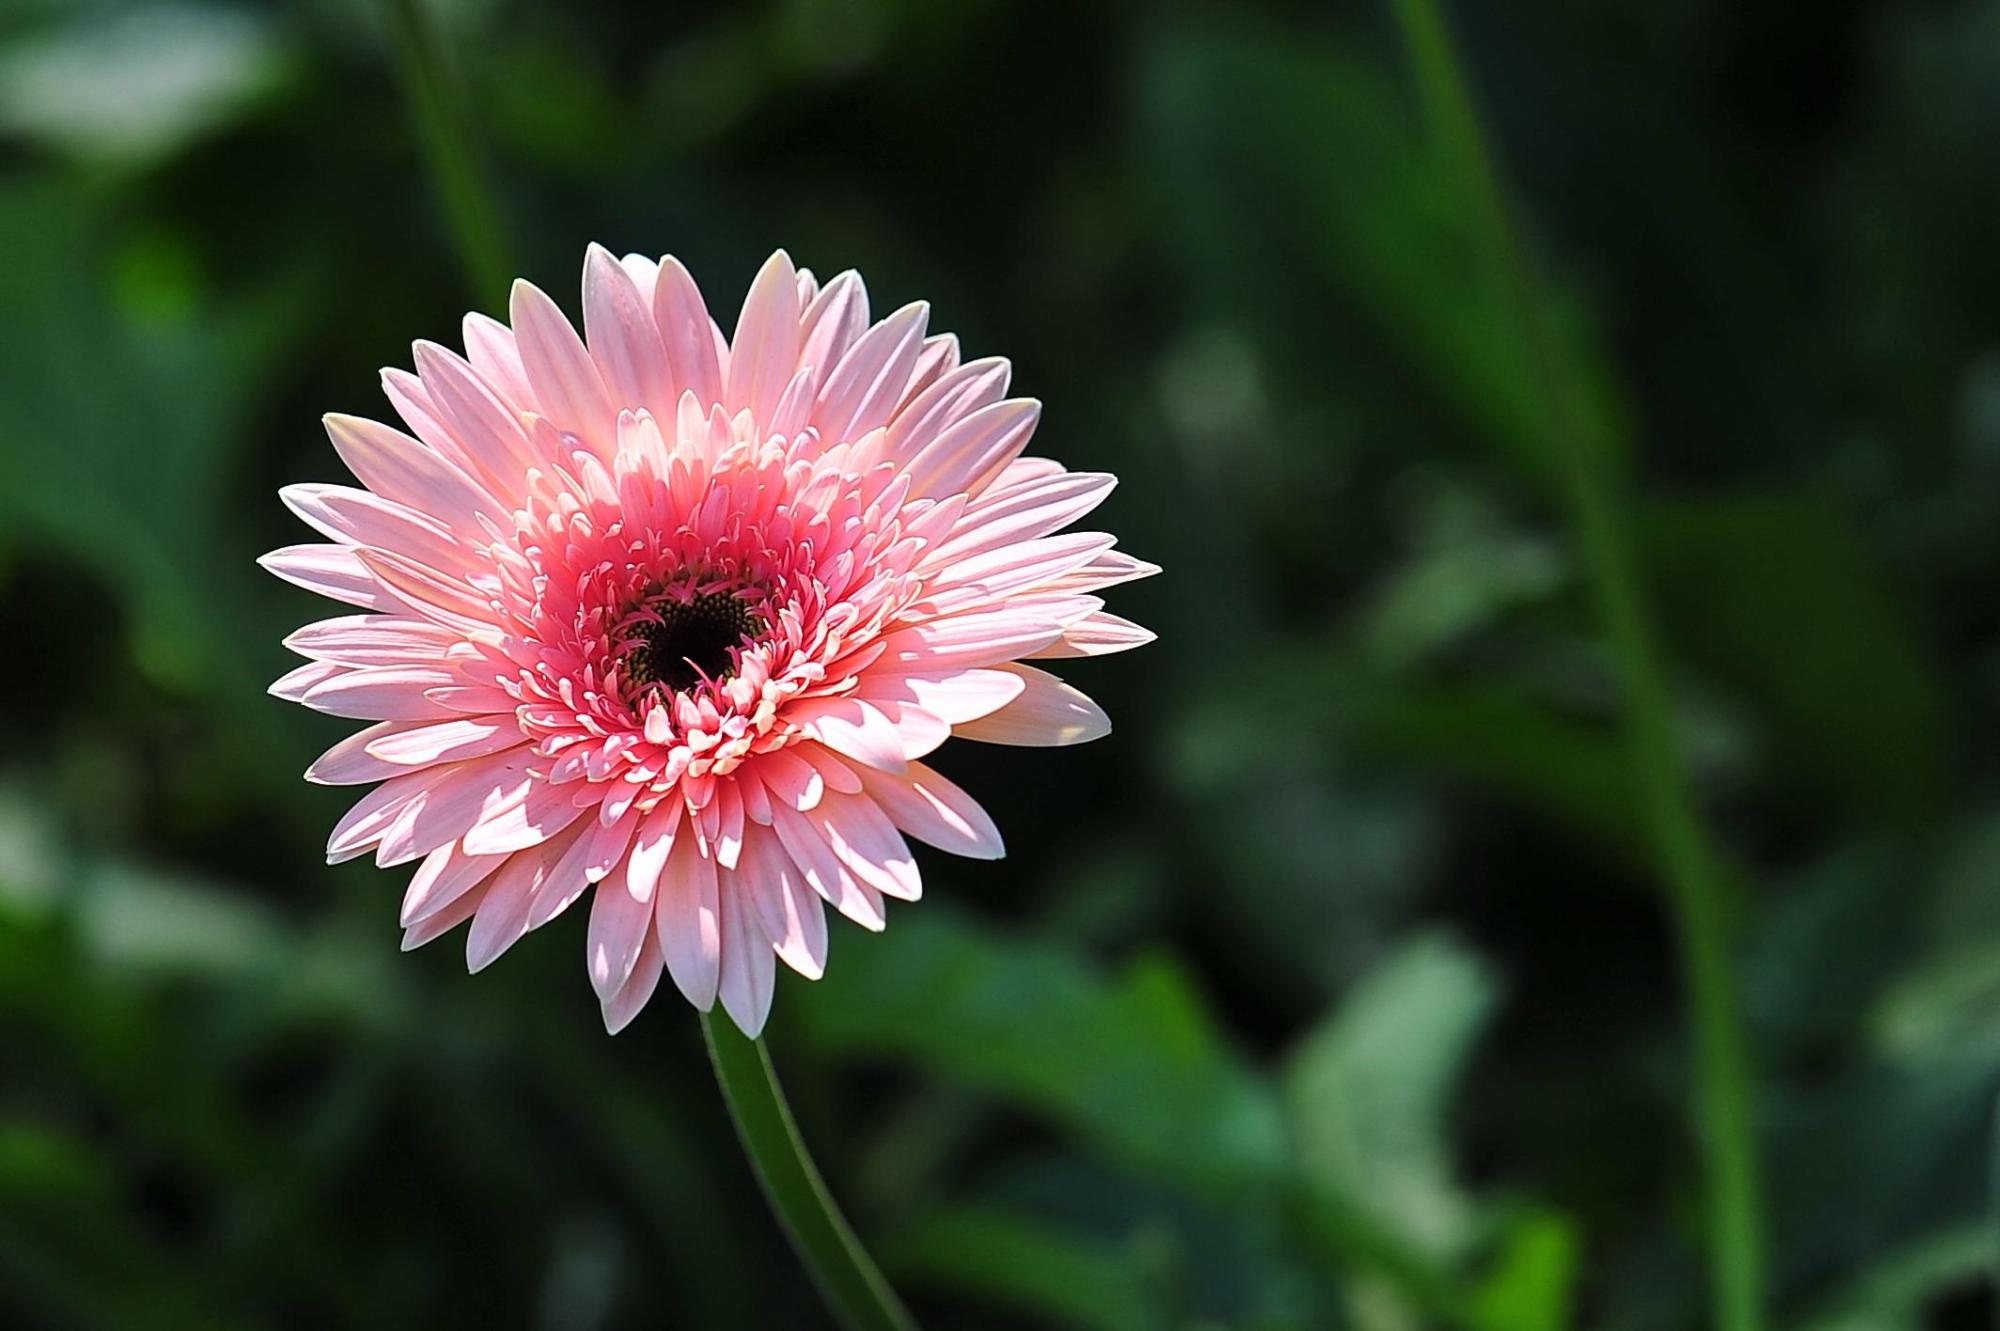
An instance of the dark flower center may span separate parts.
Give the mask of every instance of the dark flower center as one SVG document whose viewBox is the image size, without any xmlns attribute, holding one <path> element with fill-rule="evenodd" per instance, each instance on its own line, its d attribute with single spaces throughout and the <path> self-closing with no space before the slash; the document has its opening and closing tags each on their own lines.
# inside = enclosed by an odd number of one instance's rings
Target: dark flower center
<svg viewBox="0 0 2000 1331">
<path fill-rule="evenodd" d="M 647 608 L 659 618 L 645 620 L 633 627 L 634 644 L 628 648 L 624 660 L 625 675 L 633 688 L 641 690 L 656 684 L 676 693 L 707 680 L 724 681 L 734 673 L 733 649 L 743 646 L 761 627 L 747 602 L 730 593 L 701 594 L 686 602 L 662 599 Z"/>
</svg>

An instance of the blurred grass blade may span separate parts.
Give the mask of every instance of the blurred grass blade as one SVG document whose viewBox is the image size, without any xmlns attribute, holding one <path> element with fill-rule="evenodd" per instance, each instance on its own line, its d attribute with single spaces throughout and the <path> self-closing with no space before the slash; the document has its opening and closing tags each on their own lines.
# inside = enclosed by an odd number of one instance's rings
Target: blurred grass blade
<svg viewBox="0 0 2000 1331">
<path fill-rule="evenodd" d="M 704 1012 L 701 1022 L 709 1055 L 736 1128 L 769 1203 L 835 1315 L 851 1331 L 915 1331 L 915 1325 L 841 1213 L 805 1147 L 763 1043 L 745 1038 L 728 1019 Z"/>
<path fill-rule="evenodd" d="M 1629 528 L 1628 478 L 1578 402 L 1577 376 L 1562 354 L 1540 291 L 1518 239 L 1447 25 L 1434 0 L 1396 0 L 1395 13 L 1427 118 L 1477 217 L 1489 278 L 1506 293 L 1518 333 L 1536 366 L 1545 416 L 1564 475 L 1564 488 L 1598 610 L 1619 665 L 1625 691 L 1625 721 L 1648 837 L 1668 885 L 1694 1028 L 1701 1137 L 1706 1157 L 1709 1261 L 1714 1316 L 1722 1331 L 1754 1331 L 1762 1322 L 1762 1221 L 1751 1109 L 1749 1060 L 1729 958 L 1728 932 L 1714 857 L 1687 786 L 1675 738 L 1660 654 L 1642 597 Z"/>
<path fill-rule="evenodd" d="M 423 0 L 383 0 L 409 105 L 460 260 L 478 301 L 504 302 L 513 274 L 496 201 L 473 150 L 463 101 L 447 70 L 442 48 Z"/>
</svg>

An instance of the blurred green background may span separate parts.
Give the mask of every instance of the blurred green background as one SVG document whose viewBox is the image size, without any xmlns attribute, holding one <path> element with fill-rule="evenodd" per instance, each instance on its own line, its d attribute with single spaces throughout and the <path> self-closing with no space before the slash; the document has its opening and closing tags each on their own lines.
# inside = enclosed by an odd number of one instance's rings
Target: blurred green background
<svg viewBox="0 0 2000 1331">
<path fill-rule="evenodd" d="M 585 243 L 683 256 L 723 312 L 776 244 L 823 275 L 859 267 L 882 310 L 916 298 L 1048 404 L 1037 450 L 1124 477 L 1102 522 L 1168 571 L 1113 598 L 1162 641 L 1070 672 L 1117 720 L 1109 740 L 1063 754 L 954 745 L 940 762 L 999 818 L 1012 854 L 991 866 L 927 855 L 928 897 L 877 937 L 839 928 L 827 980 L 782 980 L 769 1036 L 811 1143 L 898 1286 L 933 1327 L 1669 1331 L 1706 1317 L 1686 1029 L 1674 952 L 1617 725 L 1619 696 L 1507 303 L 1483 274 L 1462 187 L 1429 145 L 1390 13 L 1374 3 L 437 2 L 434 9 L 516 266 L 572 308 Z M 324 610 L 251 562 L 300 536 L 273 491 L 341 473 L 316 423 L 324 410 L 386 415 L 374 373 L 495 299 L 463 278 L 373 0 L 144 4 L 9 0 L 0 30 L 0 1326 L 34 1328 L 826 1326 L 730 1135 L 689 1011 L 665 997 L 615 1041 L 602 1035 L 574 911 L 471 980 L 456 939 L 398 955 L 399 876 L 321 861 L 345 797 L 297 774 L 349 725 L 267 699 L 285 631 Z M 1758 1079 L 1776 1325 L 1806 1331 L 1981 1327 L 1993 1313 L 1991 1183 L 2000 1039 L 2000 3 L 1470 2 L 1451 10 L 1584 394 L 1639 478 L 1626 522 L 1666 646 L 1676 728 L 1720 848 Z"/>
</svg>

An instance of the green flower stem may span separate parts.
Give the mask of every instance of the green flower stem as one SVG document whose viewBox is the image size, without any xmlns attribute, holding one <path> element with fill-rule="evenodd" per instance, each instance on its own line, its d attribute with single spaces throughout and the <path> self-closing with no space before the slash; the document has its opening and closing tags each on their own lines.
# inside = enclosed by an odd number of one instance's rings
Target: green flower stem
<svg viewBox="0 0 2000 1331">
<path fill-rule="evenodd" d="M 1758 1331 L 1763 1319 L 1763 1232 L 1752 1107 L 1750 1058 L 1731 968 L 1729 930 L 1714 853 L 1694 805 L 1673 731 L 1671 702 L 1628 531 L 1630 480 L 1582 397 L 1521 244 L 1447 25 L 1434 0 L 1394 0 L 1394 9 L 1423 107 L 1438 145 L 1466 187 L 1488 274 L 1503 290 L 1538 386 L 1592 593 L 1622 676 L 1626 727 L 1636 793 L 1659 872 L 1667 885 L 1694 1032 L 1698 1126 L 1705 1160 L 1708 1252 L 1714 1323 L 1724 1331 Z"/>
<path fill-rule="evenodd" d="M 461 97 L 450 76 L 425 0 L 383 0 L 408 104 L 461 263 L 479 301 L 505 302 L 513 275 L 499 211 L 472 147 Z"/>
<path fill-rule="evenodd" d="M 745 1038 L 726 1017 L 703 1013 L 701 1023 L 712 1066 L 740 1138 L 769 1203 L 829 1306 L 848 1331 L 915 1331 L 915 1324 L 860 1242 L 827 1189 L 802 1140 L 763 1042 Z"/>
</svg>

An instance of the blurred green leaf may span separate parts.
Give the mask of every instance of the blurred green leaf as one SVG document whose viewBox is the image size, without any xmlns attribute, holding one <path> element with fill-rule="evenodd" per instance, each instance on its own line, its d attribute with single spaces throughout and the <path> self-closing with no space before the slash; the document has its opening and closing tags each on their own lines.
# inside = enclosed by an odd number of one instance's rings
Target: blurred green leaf
<svg viewBox="0 0 2000 1331">
<path fill-rule="evenodd" d="M 1093 1237 L 1058 1229 L 1031 1218 L 968 1203 L 930 1212 L 886 1240 L 880 1255 L 895 1276 L 917 1285 L 938 1284 L 1008 1305 L 1078 1331 L 1152 1331 L 1175 1324 L 1161 1298 L 1162 1291 L 1130 1252 L 1122 1252 Z"/>
<path fill-rule="evenodd" d="M 1498 1253 L 1470 1296 L 1475 1320 L 1487 1331 L 1562 1331 L 1571 1325 L 1578 1272 L 1579 1242 L 1574 1222 L 1559 1214 L 1532 1210 L 1513 1217 L 1502 1235 Z"/>
<path fill-rule="evenodd" d="M 1425 1251 L 1444 1256 L 1459 1251 L 1470 1237 L 1471 1205 L 1455 1178 L 1448 1141 L 1449 1098 L 1497 1001 L 1497 986 L 1482 962 L 1455 941 L 1436 935 L 1415 938 L 1361 982 L 1291 1055 L 1285 1071 L 1286 1096 L 1299 1167 L 1309 1187 L 1351 1198 Z"/>
<path fill-rule="evenodd" d="M 301 272 L 264 288 L 246 302 L 161 323 L 152 304 L 140 322 L 115 305 L 103 266 L 105 227 L 81 191 L 55 183 L 0 182 L 0 243 L 13 260 L 0 268 L 0 302 L 11 314 L 0 326 L 0 464 L 9 480 L 0 490 L 0 539 L 35 536 L 40 552 L 58 551 L 95 573 L 136 618 L 138 662 L 157 679 L 243 704 L 258 692 L 240 649 L 244 590 L 257 575 L 217 533 L 229 530 L 229 475 L 249 411 L 267 386 L 268 370 L 299 326 L 309 288 Z"/>
<path fill-rule="evenodd" d="M 151 5 L 108 14 L 102 6 L 78 6 L 69 21 L 30 32 L 0 48 L 0 131 L 88 161 L 140 166 L 160 159 L 198 139 L 277 86 L 288 71 L 289 62 L 272 24 L 263 16 L 243 8 L 180 3 Z"/>
<path fill-rule="evenodd" d="M 1990 1276 L 2000 1238 L 1991 1222 L 1980 1221 L 1942 1228 L 1876 1259 L 1814 1313 L 1799 1322 L 1799 1331 L 1919 1331 L 1937 1324 L 1929 1316 L 1931 1302 L 1944 1294 L 1978 1286 Z"/>
<path fill-rule="evenodd" d="M 1839 505 L 1808 489 L 1654 500 L 1646 508 L 1643 531 L 1662 616 L 1675 653 L 1750 698 L 1774 729 L 1785 771 L 1831 788 L 1866 809 L 1907 817 L 1931 808 L 1942 780 L 1942 704 L 1933 670 L 1904 603 Z"/>
<path fill-rule="evenodd" d="M 167 1247 L 137 1224 L 120 1193 L 118 1163 L 83 1141 L 33 1123 L 0 1120 L 0 1281 L 15 1299 L 37 1309 L 43 1326 L 80 1328 L 115 1327 L 144 1331 L 194 1331 L 247 1326 L 203 1280 L 174 1260 Z"/>
<path fill-rule="evenodd" d="M 1190 260 L 1185 267 L 1199 295 L 1262 331 L 1303 386 L 1326 382 L 1330 322 L 1337 337 L 1350 319 L 1395 360 L 1419 393 L 1433 395 L 1461 435 L 1493 447 L 1523 474 L 1547 488 L 1557 483 L 1527 349 L 1514 335 L 1504 294 L 1486 279 L 1459 183 L 1417 133 L 1399 73 L 1352 38 L 1271 30 L 1252 23 L 1191 20 L 1169 25 L 1150 51 L 1140 85 L 1141 119 L 1172 235 Z M 1580 380 L 1575 394 L 1593 440 L 1622 439 L 1624 413 L 1577 307 L 1559 302 L 1557 331 Z M 1237 202 L 1246 197 L 1261 201 L 1247 214 Z"/>
<path fill-rule="evenodd" d="M 1619 734 L 1600 720 L 1563 715 L 1519 684 L 1500 682 L 1391 686 L 1358 722 L 1363 742 L 1430 770 L 1470 781 L 1534 809 L 1562 825 L 1581 831 L 1604 844 L 1627 849 L 1643 844 L 1627 752 Z"/>
<path fill-rule="evenodd" d="M 1061 947 L 1036 938 L 990 934 L 933 907 L 879 936 L 852 942 L 867 949 L 865 964 L 835 966 L 795 1014 L 821 1048 L 840 1054 L 887 1054 L 916 1063 L 926 1075 L 946 1076 L 1016 1101 L 1079 1133 L 1107 1157 L 1203 1187 L 1231 1188 L 1274 1181 L 1282 1171 L 1283 1143 L 1278 1113 L 1266 1090 L 1223 1044 L 1177 965 L 1163 957 L 1142 958 L 1114 979 Z"/>
</svg>

